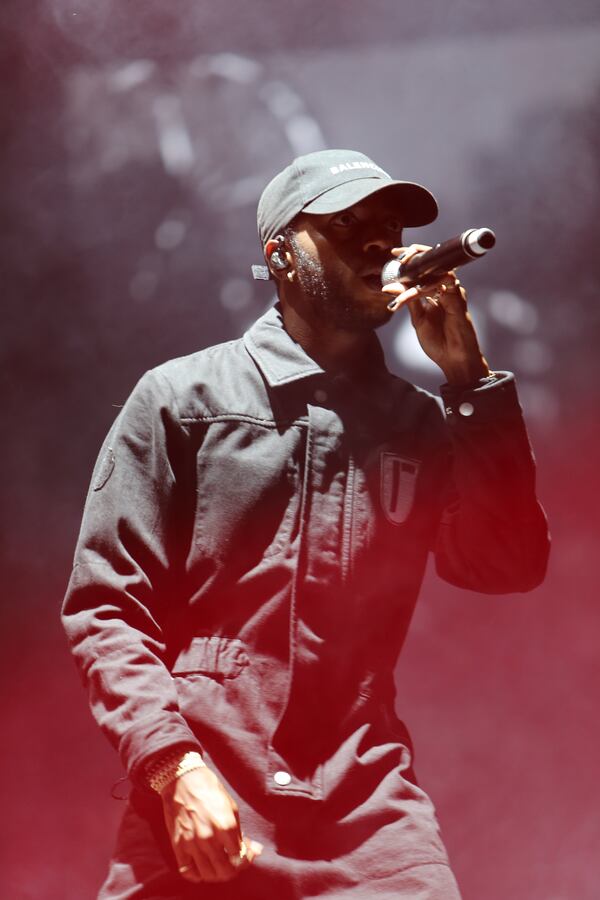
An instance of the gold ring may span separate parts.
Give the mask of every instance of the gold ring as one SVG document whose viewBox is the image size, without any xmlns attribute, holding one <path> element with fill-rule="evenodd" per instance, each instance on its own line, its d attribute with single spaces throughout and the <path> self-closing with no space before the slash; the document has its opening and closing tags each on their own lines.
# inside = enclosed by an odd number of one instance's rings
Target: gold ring
<svg viewBox="0 0 600 900">
<path fill-rule="evenodd" d="M 248 849 L 246 843 L 242 839 L 239 852 L 237 855 L 230 855 L 229 858 L 230 863 L 235 867 L 239 867 L 247 856 Z"/>
</svg>

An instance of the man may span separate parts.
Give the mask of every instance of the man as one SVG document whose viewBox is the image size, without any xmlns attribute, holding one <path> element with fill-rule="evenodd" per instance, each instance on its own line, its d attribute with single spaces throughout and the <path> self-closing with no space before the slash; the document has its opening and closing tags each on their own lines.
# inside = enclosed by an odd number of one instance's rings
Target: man
<svg viewBox="0 0 600 900">
<path fill-rule="evenodd" d="M 402 248 L 402 228 L 432 222 L 438 211 L 433 195 L 418 184 L 395 181 L 367 157 L 352 151 L 330 150 L 298 158 L 267 186 L 258 205 L 259 235 L 279 300 L 242 338 L 160 366 L 141 379 L 111 430 L 94 473 L 64 609 L 64 623 L 97 719 L 122 756 L 133 787 L 102 898 L 305 898 L 459 898 L 430 801 L 414 778 L 410 737 L 394 710 L 394 667 L 408 627 L 430 550 L 443 579 L 467 588 L 493 593 L 530 590 L 543 579 L 548 551 L 547 525 L 534 493 L 534 466 L 511 374 L 490 373 L 467 310 L 466 295 L 452 272 L 425 288 L 399 283 L 381 291 L 380 270 L 393 253 L 407 258 L 421 247 Z M 406 305 L 423 349 L 444 373 L 443 411 L 433 397 L 387 372 L 374 330 L 391 318 L 391 306 Z"/>
</svg>

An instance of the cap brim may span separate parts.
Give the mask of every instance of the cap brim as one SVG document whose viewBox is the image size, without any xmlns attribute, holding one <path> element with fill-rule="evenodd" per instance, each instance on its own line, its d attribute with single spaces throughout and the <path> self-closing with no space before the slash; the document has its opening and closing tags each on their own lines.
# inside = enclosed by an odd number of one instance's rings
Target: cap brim
<svg viewBox="0 0 600 900">
<path fill-rule="evenodd" d="M 398 214 L 406 227 L 422 226 L 431 223 L 438 217 L 438 207 L 435 198 L 425 187 L 416 183 L 399 181 L 382 181 L 382 179 L 366 177 L 352 180 L 336 186 L 325 192 L 305 206 L 301 212 L 312 214 L 323 214 L 340 212 L 379 192 L 396 193 L 398 200 Z"/>
</svg>

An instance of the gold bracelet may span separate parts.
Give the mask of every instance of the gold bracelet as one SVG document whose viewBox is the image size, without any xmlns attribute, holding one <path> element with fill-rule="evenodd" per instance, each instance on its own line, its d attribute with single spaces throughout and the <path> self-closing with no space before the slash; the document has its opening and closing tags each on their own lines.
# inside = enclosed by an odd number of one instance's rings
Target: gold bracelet
<svg viewBox="0 0 600 900">
<path fill-rule="evenodd" d="M 162 757 L 148 768 L 146 775 L 148 783 L 153 790 L 160 794 L 166 786 L 185 773 L 206 766 L 200 753 L 196 751 L 188 751 L 182 754 L 180 749 Z"/>
</svg>

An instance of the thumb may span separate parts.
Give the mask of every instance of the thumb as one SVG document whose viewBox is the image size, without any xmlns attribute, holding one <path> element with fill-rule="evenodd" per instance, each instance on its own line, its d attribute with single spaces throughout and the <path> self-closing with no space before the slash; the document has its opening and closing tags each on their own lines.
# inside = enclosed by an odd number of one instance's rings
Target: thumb
<svg viewBox="0 0 600 900">
<path fill-rule="evenodd" d="M 262 853 L 264 848 L 262 844 L 259 842 L 245 838 L 244 840 L 246 848 L 246 859 L 247 863 L 251 863 L 255 858 L 259 857 Z"/>
</svg>

